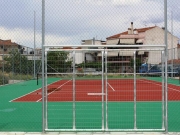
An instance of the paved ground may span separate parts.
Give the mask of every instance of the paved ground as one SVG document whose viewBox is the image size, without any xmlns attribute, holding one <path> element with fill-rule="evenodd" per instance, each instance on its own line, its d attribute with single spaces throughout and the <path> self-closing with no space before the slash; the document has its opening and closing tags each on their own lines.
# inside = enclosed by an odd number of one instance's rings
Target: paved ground
<svg viewBox="0 0 180 135">
<path fill-rule="evenodd" d="M 174 132 L 164 133 L 150 132 L 152 133 L 146 132 L 140 132 L 136 133 L 132 132 L 107 132 L 109 133 L 105 132 L 92 132 L 94 133 L 90 132 L 76 132 L 78 133 L 74 132 L 53 132 L 49 133 L 33 132 L 0 132 L 0 135 L 180 135 L 180 132 Z"/>
</svg>

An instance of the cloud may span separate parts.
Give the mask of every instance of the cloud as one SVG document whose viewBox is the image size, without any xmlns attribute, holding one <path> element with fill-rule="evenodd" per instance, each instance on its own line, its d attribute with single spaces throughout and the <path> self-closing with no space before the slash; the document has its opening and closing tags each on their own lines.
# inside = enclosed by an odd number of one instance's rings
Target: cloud
<svg viewBox="0 0 180 135">
<path fill-rule="evenodd" d="M 0 27 L 0 31 L 1 39 L 6 40 L 12 39 L 10 40 L 13 42 L 15 42 L 22 45 L 33 48 L 34 46 L 34 31 L 33 31 L 30 29 L 20 29 L 22 28 L 9 29 L 4 27 Z M 52 44 L 56 45 L 61 44 L 68 44 L 72 39 L 72 37 L 71 36 L 67 37 L 69 36 L 63 36 L 65 37 L 55 34 L 46 34 L 46 37 L 45 44 Z M 41 34 L 40 32 L 36 32 L 36 46 L 37 48 L 41 48 L 42 43 L 41 40 Z"/>
<path fill-rule="evenodd" d="M 131 5 L 137 4 L 141 2 L 141 0 L 112 0 L 114 5 L 122 6 Z"/>
<path fill-rule="evenodd" d="M 46 44 L 80 44 L 81 40 L 87 39 L 91 39 L 94 37 L 105 40 L 109 36 L 125 31 L 130 27 L 130 22 L 134 22 L 134 27 L 137 28 L 146 27 L 156 25 L 162 27 L 164 24 L 164 9 L 163 5 L 164 0 L 98 0 L 45 0 L 45 18 Z M 4 18 L 0 20 L 0 38 L 11 39 L 16 42 L 21 42 L 29 46 L 33 46 L 33 39 L 34 11 L 36 11 L 36 36 L 37 44 L 41 45 L 41 13 L 41 0 L 29 0 L 31 1 L 23 0 L 19 1 L 15 0 L 0 1 L 0 5 L 2 5 L 2 8 L 0 8 L 0 18 Z M 180 20 L 179 10 L 174 9 L 177 9 L 180 2 L 179 0 L 175 0 L 168 3 L 168 10 L 174 10 L 174 20 L 177 28 Z M 170 16 L 167 17 L 170 19 Z"/>
</svg>

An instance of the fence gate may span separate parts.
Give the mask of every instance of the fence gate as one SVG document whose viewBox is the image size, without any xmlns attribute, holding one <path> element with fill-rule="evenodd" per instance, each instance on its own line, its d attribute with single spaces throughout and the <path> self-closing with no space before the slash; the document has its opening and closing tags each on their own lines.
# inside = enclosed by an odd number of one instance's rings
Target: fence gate
<svg viewBox="0 0 180 135">
<path fill-rule="evenodd" d="M 164 65 L 164 45 L 159 46 L 159 48 L 143 49 L 132 49 L 134 48 L 127 49 L 115 48 L 118 46 L 114 44 L 115 49 L 108 49 L 109 45 L 103 46 L 94 45 L 97 49 L 91 48 L 86 49 L 87 47 L 91 47 L 92 45 L 84 45 L 85 48 L 79 49 L 71 48 L 73 49 L 59 49 L 57 45 L 56 49 L 51 49 L 52 46 L 47 45 L 45 48 L 45 70 L 42 72 L 44 85 L 42 92 L 43 112 L 43 126 L 45 127 L 45 131 L 122 131 L 165 131 L 166 120 L 165 113 L 167 110 L 166 105 L 167 101 L 165 97 L 165 92 Z M 160 60 L 157 65 L 151 64 L 149 60 L 144 59 L 141 54 L 145 55 L 145 52 L 156 55 L 156 59 Z M 146 62 L 143 65 L 142 62 Z"/>
</svg>

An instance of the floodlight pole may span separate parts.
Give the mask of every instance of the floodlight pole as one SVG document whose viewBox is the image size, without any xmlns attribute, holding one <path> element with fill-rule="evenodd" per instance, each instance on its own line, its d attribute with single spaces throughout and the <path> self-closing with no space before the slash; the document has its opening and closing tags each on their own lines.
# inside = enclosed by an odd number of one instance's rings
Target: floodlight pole
<svg viewBox="0 0 180 135">
<path fill-rule="evenodd" d="M 36 56 L 35 51 L 36 53 L 35 49 L 36 51 L 36 35 L 35 37 L 36 33 L 35 34 L 36 26 L 36 12 L 34 10 L 34 80 L 36 77 L 36 65 L 35 54 Z"/>
</svg>

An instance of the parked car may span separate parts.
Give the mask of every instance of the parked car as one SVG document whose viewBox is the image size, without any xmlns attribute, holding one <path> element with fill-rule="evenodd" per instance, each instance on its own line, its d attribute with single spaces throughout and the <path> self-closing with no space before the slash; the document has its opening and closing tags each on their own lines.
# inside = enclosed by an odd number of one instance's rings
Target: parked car
<svg viewBox="0 0 180 135">
<path fill-rule="evenodd" d="M 145 63 L 146 64 L 142 64 L 139 68 L 139 73 L 147 74 L 152 75 L 154 75 L 161 76 L 161 72 L 162 72 L 160 68 L 156 65 L 149 65 Z"/>
<path fill-rule="evenodd" d="M 168 66 L 168 71 L 167 69 L 168 73 L 168 75 L 170 78 L 173 74 L 173 77 L 176 77 L 180 75 L 180 67 L 174 67 L 172 70 L 172 68 Z"/>
</svg>

